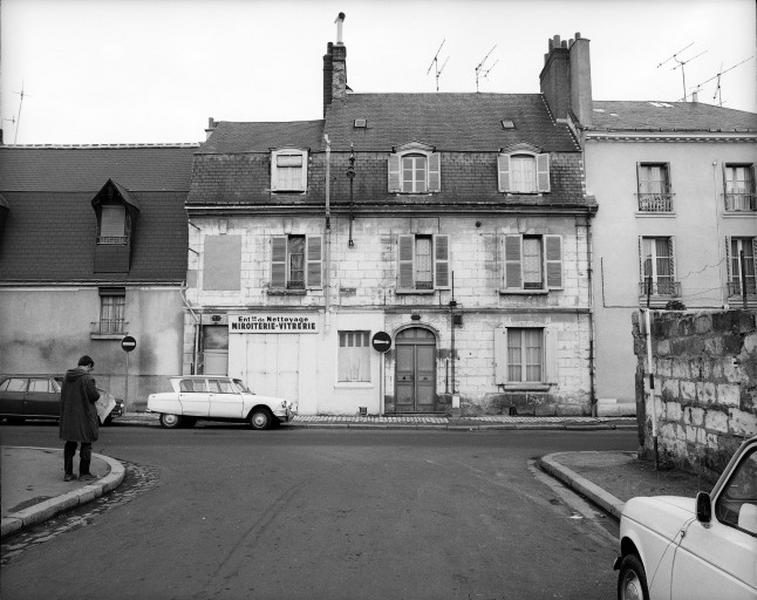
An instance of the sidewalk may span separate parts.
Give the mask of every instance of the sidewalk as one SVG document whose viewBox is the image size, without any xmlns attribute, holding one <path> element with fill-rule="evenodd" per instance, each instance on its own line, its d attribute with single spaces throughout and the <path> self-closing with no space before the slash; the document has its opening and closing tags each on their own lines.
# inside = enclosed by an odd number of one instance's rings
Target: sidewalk
<svg viewBox="0 0 757 600">
<path fill-rule="evenodd" d="M 90 483 L 76 481 L 64 483 L 62 449 L 2 446 L 1 482 L 2 524 L 0 538 L 44 521 L 61 512 L 83 504 L 117 488 L 124 479 L 125 469 L 121 463 L 103 455 L 93 454 L 91 471 L 100 478 Z M 711 484 L 700 480 L 697 476 L 675 470 L 655 470 L 653 464 L 637 460 L 634 453 L 620 452 L 570 452 L 547 455 L 539 461 L 540 467 L 617 518 L 625 500 L 638 495 L 681 495 L 693 497 L 699 489 L 710 491 Z M 636 429 L 636 418 L 548 417 L 510 417 L 506 416 L 458 418 L 436 417 L 347 417 L 298 416 L 288 427 L 309 428 L 393 429 L 421 429 L 454 431 L 501 430 Z M 120 418 L 111 426 L 159 426 L 157 416 L 146 413 L 134 413 Z"/>
</svg>

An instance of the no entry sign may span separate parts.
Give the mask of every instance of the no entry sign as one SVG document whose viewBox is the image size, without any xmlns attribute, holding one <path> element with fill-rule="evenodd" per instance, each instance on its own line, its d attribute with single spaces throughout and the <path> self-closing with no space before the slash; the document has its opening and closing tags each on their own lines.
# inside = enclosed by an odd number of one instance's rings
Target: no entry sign
<svg viewBox="0 0 757 600">
<path fill-rule="evenodd" d="M 391 337 L 389 334 L 383 331 L 378 331 L 372 338 L 372 345 L 375 350 L 379 352 L 385 353 L 390 349 L 392 344 Z"/>
<path fill-rule="evenodd" d="M 121 346 L 124 351 L 129 352 L 135 349 L 136 345 L 136 341 L 134 337 L 130 336 L 125 336 L 121 342 Z"/>
</svg>

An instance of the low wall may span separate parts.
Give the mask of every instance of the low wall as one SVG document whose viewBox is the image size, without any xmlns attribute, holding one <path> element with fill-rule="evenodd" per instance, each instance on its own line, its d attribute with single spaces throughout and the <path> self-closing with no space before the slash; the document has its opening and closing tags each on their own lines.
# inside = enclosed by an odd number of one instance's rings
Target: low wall
<svg viewBox="0 0 757 600">
<path fill-rule="evenodd" d="M 652 342 L 652 366 L 658 434 L 658 460 L 714 479 L 722 471 L 732 454 L 745 438 L 757 433 L 757 310 L 733 310 L 717 312 L 698 312 L 654 311 L 650 314 Z M 633 316 L 634 351 L 637 357 L 636 390 L 640 442 L 644 456 L 654 458 L 654 443 L 652 435 L 652 407 L 647 399 L 648 378 L 645 315 L 636 312 Z"/>
</svg>

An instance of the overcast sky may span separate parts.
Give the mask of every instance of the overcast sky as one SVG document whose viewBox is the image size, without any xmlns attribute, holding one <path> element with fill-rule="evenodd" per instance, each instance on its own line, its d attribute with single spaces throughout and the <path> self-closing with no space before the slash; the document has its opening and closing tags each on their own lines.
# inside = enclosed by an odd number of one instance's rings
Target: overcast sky
<svg viewBox="0 0 757 600">
<path fill-rule="evenodd" d="M 597 100 L 678 100 L 683 98 L 682 69 L 671 57 L 684 61 L 687 90 L 742 61 L 748 61 L 721 76 L 722 102 L 726 107 L 757 112 L 754 0 L 291 0 L 0 0 L 0 110 L 5 144 L 164 143 L 202 141 L 208 118 L 238 121 L 285 121 L 319 119 L 322 115 L 322 58 L 328 41 L 336 41 L 335 18 L 340 11 L 347 13 L 342 36 L 347 49 L 348 84 L 356 92 L 434 92 L 436 85 L 432 60 L 443 40 L 438 67 L 446 63 L 439 79 L 440 92 L 476 92 L 475 67 L 488 55 L 478 84 L 481 92 L 536 93 L 548 39 L 556 34 L 567 40 L 577 32 L 591 40 L 593 97 Z M 698 100 L 716 105 L 716 79 L 702 85 Z M 22 87 L 25 94 L 18 119 Z"/>
</svg>

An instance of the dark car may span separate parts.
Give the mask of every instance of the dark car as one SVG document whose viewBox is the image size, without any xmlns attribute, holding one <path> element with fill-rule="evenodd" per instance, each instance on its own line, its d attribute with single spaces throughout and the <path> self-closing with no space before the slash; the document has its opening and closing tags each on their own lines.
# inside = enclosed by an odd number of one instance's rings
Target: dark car
<svg viewBox="0 0 757 600">
<path fill-rule="evenodd" d="M 0 377 L 0 418 L 5 418 L 10 422 L 22 422 L 26 419 L 47 419 L 58 420 L 60 413 L 60 396 L 62 377 L 50 375 L 8 375 Z M 110 423 L 114 417 L 122 416 L 124 412 L 123 401 L 115 397 L 106 390 L 98 387 L 101 396 L 98 403 L 106 416 L 102 422 L 106 425 Z"/>
</svg>

